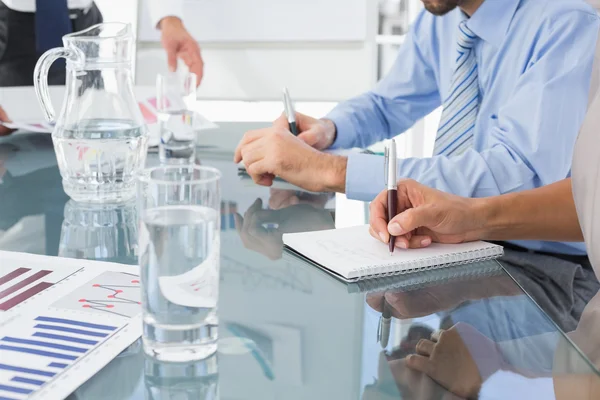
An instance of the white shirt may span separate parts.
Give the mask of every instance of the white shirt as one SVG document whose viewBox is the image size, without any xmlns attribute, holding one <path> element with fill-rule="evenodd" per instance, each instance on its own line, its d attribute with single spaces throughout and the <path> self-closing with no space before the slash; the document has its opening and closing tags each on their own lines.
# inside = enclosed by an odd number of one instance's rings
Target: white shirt
<svg viewBox="0 0 600 400">
<path fill-rule="evenodd" d="M 151 18 L 153 25 L 156 26 L 161 19 L 167 16 L 175 16 L 181 18 L 183 17 L 183 0 L 141 0 L 149 2 Z M 7 7 L 13 10 L 23 12 L 35 12 L 36 6 L 36 0 L 2 0 Z M 92 5 L 93 0 L 67 0 L 69 9 L 87 9 Z"/>
</svg>

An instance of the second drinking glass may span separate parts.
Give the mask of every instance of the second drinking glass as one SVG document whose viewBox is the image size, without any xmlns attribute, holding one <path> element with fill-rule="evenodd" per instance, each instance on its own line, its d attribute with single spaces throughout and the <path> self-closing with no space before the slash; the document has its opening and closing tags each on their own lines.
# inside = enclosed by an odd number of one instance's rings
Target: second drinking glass
<svg viewBox="0 0 600 400">
<path fill-rule="evenodd" d="M 176 73 L 171 73 L 157 76 L 157 115 L 160 128 L 159 158 L 162 164 L 193 164 L 195 157 L 196 134 L 194 126 L 195 119 L 194 104 L 196 100 L 196 90 L 197 76 L 193 73 L 180 74 Z"/>
</svg>

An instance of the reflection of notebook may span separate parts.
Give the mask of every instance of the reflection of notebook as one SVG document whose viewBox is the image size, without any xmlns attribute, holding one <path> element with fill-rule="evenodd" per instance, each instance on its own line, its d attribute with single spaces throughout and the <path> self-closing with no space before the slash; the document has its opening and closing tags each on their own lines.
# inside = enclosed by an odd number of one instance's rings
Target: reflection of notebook
<svg viewBox="0 0 600 400">
<path fill-rule="evenodd" d="M 386 276 L 412 273 L 442 268 L 500 257 L 503 253 L 503 247 L 485 242 L 475 242 L 451 245 L 434 243 L 430 247 L 423 249 L 404 250 L 398 249 L 390 256 L 386 245 L 379 242 L 372 238 L 368 232 L 368 225 L 334 230 L 287 234 L 283 234 L 283 241 L 287 248 L 307 259 L 338 278 L 348 282 L 352 282 Z"/>
</svg>

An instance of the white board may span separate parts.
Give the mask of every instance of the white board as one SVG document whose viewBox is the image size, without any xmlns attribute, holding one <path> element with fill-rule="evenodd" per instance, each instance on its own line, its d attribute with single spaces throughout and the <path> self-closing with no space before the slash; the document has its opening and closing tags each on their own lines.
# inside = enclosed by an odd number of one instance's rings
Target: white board
<svg viewBox="0 0 600 400">
<path fill-rule="evenodd" d="M 366 37 L 367 13 L 367 0 L 186 0 L 184 6 L 184 23 L 192 35 L 200 42 L 319 42 L 364 41 Z M 160 40 L 159 33 L 151 23 L 149 9 L 149 0 L 140 0 L 140 15 L 139 40 L 149 42 L 156 42 Z"/>
</svg>

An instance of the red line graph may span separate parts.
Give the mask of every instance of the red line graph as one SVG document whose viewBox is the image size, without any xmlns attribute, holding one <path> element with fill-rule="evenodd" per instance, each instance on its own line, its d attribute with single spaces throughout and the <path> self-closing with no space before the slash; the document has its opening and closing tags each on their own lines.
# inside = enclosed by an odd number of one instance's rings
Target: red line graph
<svg viewBox="0 0 600 400">
<path fill-rule="evenodd" d="M 118 304 L 134 304 L 138 305 L 142 303 L 137 300 L 132 300 L 126 297 L 125 290 L 134 288 L 139 289 L 139 279 L 131 279 L 131 285 L 121 285 L 93 284 L 92 287 L 96 289 L 104 289 L 109 293 L 105 299 L 100 299 L 82 298 L 78 300 L 82 305 L 83 308 L 87 308 L 99 311 L 106 312 L 125 317 L 129 316 L 112 310 Z"/>
</svg>

